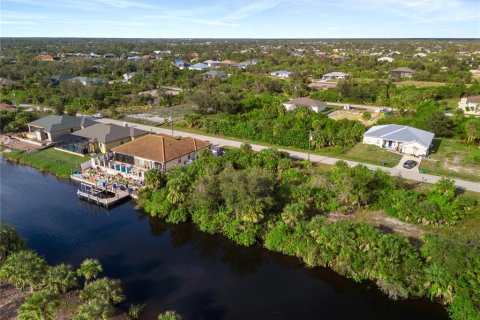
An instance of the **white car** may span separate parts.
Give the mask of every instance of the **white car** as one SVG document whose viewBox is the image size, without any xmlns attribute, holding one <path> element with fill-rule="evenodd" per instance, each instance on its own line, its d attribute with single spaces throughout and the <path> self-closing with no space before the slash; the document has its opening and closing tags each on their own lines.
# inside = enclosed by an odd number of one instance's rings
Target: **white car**
<svg viewBox="0 0 480 320">
<path fill-rule="evenodd" d="M 104 118 L 103 117 L 103 115 L 99 113 L 94 114 L 92 117 L 98 119 Z"/>
</svg>

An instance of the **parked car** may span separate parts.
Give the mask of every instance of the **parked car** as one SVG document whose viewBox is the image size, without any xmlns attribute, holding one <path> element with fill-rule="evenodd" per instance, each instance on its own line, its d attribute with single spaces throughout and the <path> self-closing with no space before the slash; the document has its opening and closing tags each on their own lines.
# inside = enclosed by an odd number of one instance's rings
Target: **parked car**
<svg viewBox="0 0 480 320">
<path fill-rule="evenodd" d="M 103 117 L 103 115 L 99 113 L 94 114 L 92 117 L 98 119 L 104 118 Z"/>
<path fill-rule="evenodd" d="M 418 162 L 414 160 L 408 160 L 403 163 L 403 167 L 407 169 L 411 169 L 419 164 L 418 163 Z"/>
</svg>

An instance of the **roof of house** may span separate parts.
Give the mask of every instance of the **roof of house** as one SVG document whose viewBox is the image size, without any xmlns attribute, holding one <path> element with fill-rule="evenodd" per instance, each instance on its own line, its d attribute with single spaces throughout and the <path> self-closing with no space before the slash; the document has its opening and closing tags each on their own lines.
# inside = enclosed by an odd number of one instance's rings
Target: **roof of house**
<svg viewBox="0 0 480 320">
<path fill-rule="evenodd" d="M 54 75 L 48 78 L 48 80 L 58 82 L 60 82 L 71 79 L 74 77 L 69 75 L 63 74 L 56 74 L 58 75 Z"/>
<path fill-rule="evenodd" d="M 189 69 L 208 69 L 209 67 L 209 66 L 203 63 L 197 63 L 195 64 L 190 66 Z"/>
<path fill-rule="evenodd" d="M 270 73 L 273 74 L 277 74 L 275 75 L 279 74 L 278 75 L 282 74 L 285 75 L 289 75 L 293 74 L 292 72 L 283 70 L 277 70 L 279 71 L 274 71 Z"/>
<path fill-rule="evenodd" d="M 171 136 L 163 135 L 151 135 L 151 134 L 139 138 L 125 144 L 116 147 L 112 149 L 113 152 L 155 161 L 161 163 L 165 163 L 190 153 L 210 146 L 212 143 L 189 137 L 178 140 Z"/>
<path fill-rule="evenodd" d="M 415 71 L 409 68 L 405 67 L 399 67 L 397 68 L 396 68 L 392 70 L 391 71 L 391 72 L 395 72 L 410 73 L 415 73 Z"/>
<path fill-rule="evenodd" d="M 348 76 L 348 74 L 341 72 L 330 72 L 332 73 L 328 73 L 323 76 L 326 77 L 324 76 L 330 77 L 341 77 Z"/>
<path fill-rule="evenodd" d="M 219 63 L 221 62 L 217 60 L 209 60 L 211 59 L 205 61 L 202 63 L 206 64 Z"/>
<path fill-rule="evenodd" d="M 363 134 L 367 137 L 381 138 L 386 140 L 399 141 L 405 143 L 412 143 L 416 142 L 425 147 L 425 148 L 429 148 L 431 144 L 435 134 L 427 131 L 407 126 L 401 125 L 390 124 L 388 125 L 379 125 L 371 127 L 368 131 Z"/>
<path fill-rule="evenodd" d="M 238 63 L 237 66 L 240 67 L 244 67 L 252 65 L 255 65 L 258 61 L 255 59 L 250 59 L 252 60 L 248 60 Z"/>
<path fill-rule="evenodd" d="M 466 97 L 467 99 L 467 103 L 480 103 L 480 95 L 475 95 L 477 96 L 470 96 Z"/>
<path fill-rule="evenodd" d="M 236 61 L 230 60 L 225 60 L 221 61 L 222 64 L 227 65 L 236 65 L 237 63 Z"/>
<path fill-rule="evenodd" d="M 150 132 L 131 127 L 127 127 L 111 124 L 96 123 L 84 129 L 72 133 L 72 135 L 89 139 L 95 139 L 101 143 L 107 143 L 130 137 L 135 137 L 147 134 Z"/>
<path fill-rule="evenodd" d="M 54 132 L 77 127 L 87 127 L 97 123 L 90 118 L 86 117 L 80 117 L 65 115 L 50 115 L 29 123 L 29 125 L 37 127 L 43 128 L 44 132 Z"/>
<path fill-rule="evenodd" d="M 78 81 L 83 83 L 87 83 L 99 84 L 103 83 L 103 80 L 98 78 L 82 77 L 75 77 L 68 80 L 71 81 Z"/>
<path fill-rule="evenodd" d="M 305 97 L 300 97 L 302 98 L 298 98 L 290 100 L 284 103 L 285 104 L 300 106 L 307 106 L 311 107 L 322 106 L 326 106 L 326 103 L 325 103 L 321 101 L 312 99 Z"/>
<path fill-rule="evenodd" d="M 213 71 L 209 71 L 202 74 L 205 76 L 212 77 L 226 78 L 228 75 L 225 73 L 221 71 L 215 70 L 211 70 Z"/>
</svg>

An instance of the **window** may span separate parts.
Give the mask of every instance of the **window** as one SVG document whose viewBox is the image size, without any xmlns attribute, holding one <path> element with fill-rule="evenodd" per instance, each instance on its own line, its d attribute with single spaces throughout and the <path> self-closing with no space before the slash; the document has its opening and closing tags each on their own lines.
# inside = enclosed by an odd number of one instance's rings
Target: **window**
<svg viewBox="0 0 480 320">
<path fill-rule="evenodd" d="M 190 161 L 191 157 L 190 154 L 188 154 L 188 158 Z"/>
<path fill-rule="evenodd" d="M 181 163 L 181 158 L 179 158 L 178 161 L 178 163 Z"/>
</svg>

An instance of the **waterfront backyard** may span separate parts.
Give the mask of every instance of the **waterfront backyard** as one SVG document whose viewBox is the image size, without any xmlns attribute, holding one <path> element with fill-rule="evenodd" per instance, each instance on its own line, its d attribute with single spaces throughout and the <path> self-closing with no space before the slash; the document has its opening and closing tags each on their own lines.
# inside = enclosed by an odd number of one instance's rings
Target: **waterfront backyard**
<svg viewBox="0 0 480 320">
<path fill-rule="evenodd" d="M 23 152 L 19 151 L 3 152 L 3 156 L 5 159 L 32 166 L 42 171 L 52 173 L 57 176 L 63 178 L 69 178 L 72 173 L 79 170 L 80 164 L 89 160 L 91 156 L 87 155 L 84 157 L 60 151 L 53 148 L 50 148 L 35 152 Z"/>
</svg>

